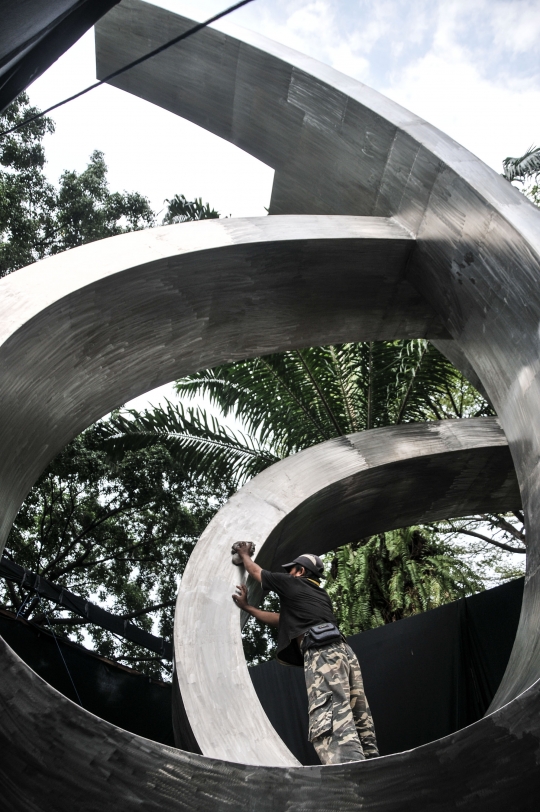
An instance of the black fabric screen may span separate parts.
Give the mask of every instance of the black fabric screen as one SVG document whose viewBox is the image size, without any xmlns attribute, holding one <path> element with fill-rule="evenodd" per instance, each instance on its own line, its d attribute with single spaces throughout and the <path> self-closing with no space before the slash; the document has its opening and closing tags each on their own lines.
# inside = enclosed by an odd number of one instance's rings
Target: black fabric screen
<svg viewBox="0 0 540 812">
<path fill-rule="evenodd" d="M 62 658 L 64 658 L 84 708 L 98 716 L 124 729 L 153 740 L 174 746 L 171 711 L 172 686 L 152 679 L 131 669 L 115 665 L 75 644 L 59 641 L 62 657 L 51 634 L 23 621 L 14 619 L 13 615 L 0 611 L 0 634 L 17 654 L 40 676 L 60 692 L 77 703 L 77 698 Z"/>
<path fill-rule="evenodd" d="M 519 579 L 504 585 L 410 618 L 351 637 L 349 643 L 359 658 L 367 696 L 372 710 L 381 755 L 403 751 L 442 737 L 481 718 L 487 709 L 503 676 L 514 640 L 520 613 L 524 580 Z M 251 678 L 259 698 L 271 722 L 291 751 L 305 765 L 319 763 L 313 747 L 307 740 L 307 697 L 302 669 L 283 666 L 274 661 L 250 669 Z"/>
<path fill-rule="evenodd" d="M 411 618 L 351 637 L 349 642 L 360 660 L 367 695 L 372 709 L 381 754 L 400 752 L 439 738 L 479 719 L 485 712 L 502 678 L 514 640 L 520 613 L 524 580 L 518 580 Z M 74 644 L 60 641 L 61 649 L 85 709 L 129 731 L 166 744 L 174 744 L 171 713 L 172 687 L 111 663 Z M 273 661 L 250 669 L 251 678 L 262 705 L 274 727 L 300 762 L 307 765 L 320 763 L 307 739 L 307 699 L 302 668 L 285 667 Z M 50 634 L 0 611 L 0 633 L 23 660 L 55 688 L 76 702 L 76 696 L 54 640 Z M 189 725 L 182 723 L 183 715 L 177 714 L 177 743 L 197 753 Z"/>
</svg>

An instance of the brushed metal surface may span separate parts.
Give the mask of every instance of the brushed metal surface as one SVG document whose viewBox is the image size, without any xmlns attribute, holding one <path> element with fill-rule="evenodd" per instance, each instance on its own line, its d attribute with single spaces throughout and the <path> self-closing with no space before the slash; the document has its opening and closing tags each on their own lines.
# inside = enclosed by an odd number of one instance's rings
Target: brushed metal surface
<svg viewBox="0 0 540 812">
<path fill-rule="evenodd" d="M 323 217 L 303 216 L 214 220 L 158 228 L 103 240 L 48 258 L 0 280 L 0 359 L 2 395 L 0 405 L 0 490 L 3 508 L 0 518 L 0 546 L 23 499 L 42 469 L 78 432 L 113 408 L 154 387 L 201 368 L 285 349 L 365 337 L 370 339 L 446 335 L 445 328 L 415 290 L 403 278 L 413 240 L 404 228 L 385 218 Z"/>
<path fill-rule="evenodd" d="M 275 215 L 323 215 L 301 223 L 298 219 L 197 224 L 121 236 L 46 260 L 3 281 L 0 360 L 2 394 L 0 480 L 4 536 L 22 498 L 41 469 L 69 439 L 110 408 L 151 387 L 198 368 L 251 355 L 326 342 L 421 335 L 455 343 L 455 358 L 463 357 L 478 376 L 498 412 L 515 463 L 526 516 L 530 550 L 522 619 L 513 655 L 492 714 L 456 734 L 409 752 L 357 764 L 323 767 L 259 767 L 193 755 L 138 738 L 91 716 L 46 685 L 1 643 L 1 808 L 8 810 L 165 810 L 265 810 L 301 809 L 394 811 L 411 808 L 479 812 L 496 809 L 536 810 L 540 779 L 540 699 L 536 681 L 540 675 L 540 529 L 539 297 L 540 213 L 507 183 L 443 133 L 363 85 L 319 63 L 248 31 L 232 35 L 209 30 L 128 74 L 117 85 L 185 116 L 252 153 L 276 169 L 270 212 Z M 100 75 L 184 30 L 190 22 L 138 0 L 126 0 L 97 27 Z M 324 538 L 329 506 L 343 504 L 343 533 L 350 523 L 348 488 L 326 484 L 315 499 L 291 504 L 286 536 L 298 540 L 306 508 Z M 363 249 L 366 226 L 387 229 L 359 270 L 354 257 Z M 384 296 L 374 281 L 363 290 L 364 269 L 382 272 L 380 257 L 393 269 Z M 375 223 L 343 222 L 349 215 L 382 218 Z M 449 510 L 453 491 L 442 488 L 439 497 Z M 461 484 L 456 499 L 466 499 Z"/>
<path fill-rule="evenodd" d="M 441 812 L 498 812 L 504 810 L 536 812 L 538 805 L 538 722 L 531 711 L 540 705 L 540 688 L 538 684 L 499 711 L 454 734 L 411 751 L 358 763 L 322 767 L 258 768 L 195 755 L 152 742 L 122 730 L 84 711 L 45 683 L 0 639 L 0 672 L 2 676 L 0 742 L 0 809 L 4 812 L 110 812 L 270 812 L 297 810 L 403 812 L 412 808 Z"/>
<path fill-rule="evenodd" d="M 257 562 L 265 568 L 280 570 L 280 565 L 307 551 L 322 554 L 351 541 L 411 523 L 491 511 L 520 509 L 520 497 L 513 465 L 504 435 L 496 418 L 464 419 L 381 428 L 333 439 L 278 462 L 250 481 L 223 506 L 203 533 L 192 554 L 181 581 L 175 619 L 174 646 L 178 679 L 190 725 L 204 755 L 251 765 L 292 766 L 298 763 L 270 724 L 261 707 L 246 667 L 242 644 L 239 611 L 230 598 L 245 571 L 231 565 L 231 546 L 236 541 L 250 539 L 257 545 Z M 258 583 L 250 583 L 250 601 L 257 604 L 262 596 Z"/>
<path fill-rule="evenodd" d="M 464 358 L 463 371 L 473 370 L 499 415 L 516 465 L 527 522 L 529 549 L 523 612 L 511 660 L 493 707 L 509 701 L 540 677 L 540 434 L 540 292 L 540 211 L 504 179 L 444 133 L 367 86 L 311 58 L 254 33 L 227 23 L 223 32 L 209 29 L 114 80 L 115 85 L 188 119 L 240 147 L 275 169 L 270 214 L 331 214 L 394 217 L 417 238 L 407 269 L 407 277 L 438 312 L 455 344 L 451 355 L 455 363 Z M 191 25 L 191 21 L 138 0 L 125 0 L 96 25 L 97 68 L 99 77 Z"/>
</svg>

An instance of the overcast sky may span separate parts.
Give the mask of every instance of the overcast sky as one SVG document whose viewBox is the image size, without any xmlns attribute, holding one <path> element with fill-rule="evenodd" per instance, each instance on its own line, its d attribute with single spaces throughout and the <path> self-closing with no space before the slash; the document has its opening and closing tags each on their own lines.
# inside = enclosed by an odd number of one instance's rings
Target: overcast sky
<svg viewBox="0 0 540 812">
<path fill-rule="evenodd" d="M 370 85 L 442 129 L 500 173 L 503 157 L 521 154 L 532 144 L 540 144 L 540 3 L 525 0 L 271 0 L 256 0 L 228 19 L 306 53 Z M 148 196 L 155 210 L 162 208 L 164 199 L 178 193 L 202 198 L 227 216 L 264 215 L 270 196 L 273 171 L 224 141 L 169 113 L 114 88 L 103 87 L 51 114 L 56 123 L 56 134 L 47 137 L 48 175 L 55 183 L 63 169 L 83 170 L 93 149 L 104 151 L 112 190 L 136 190 Z M 32 103 L 43 108 L 95 81 L 93 32 L 89 32 L 28 89 Z M 232 0 L 163 0 L 157 4 L 199 21 L 227 6 Z"/>
</svg>

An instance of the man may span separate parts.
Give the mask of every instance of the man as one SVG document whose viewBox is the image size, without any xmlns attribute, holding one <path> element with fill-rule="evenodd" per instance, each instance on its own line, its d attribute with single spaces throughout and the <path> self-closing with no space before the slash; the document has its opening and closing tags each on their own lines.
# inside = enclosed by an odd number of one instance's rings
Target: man
<svg viewBox="0 0 540 812">
<path fill-rule="evenodd" d="M 322 764 L 335 764 L 361 760 L 379 756 L 371 713 L 365 696 L 360 668 L 356 656 L 339 632 L 329 596 L 319 584 L 324 570 L 322 559 L 315 555 L 306 554 L 283 566 L 287 573 L 280 574 L 264 570 L 252 560 L 250 555 L 251 545 L 246 542 L 234 546 L 247 572 L 262 585 L 264 592 L 273 591 L 280 597 L 280 613 L 263 611 L 248 604 L 246 586 L 238 586 L 233 599 L 238 607 L 264 623 L 278 627 L 277 658 L 281 663 L 304 667 L 308 699 L 309 723 L 309 737 Z M 318 626 L 334 638 L 329 642 L 316 640 Z"/>
</svg>

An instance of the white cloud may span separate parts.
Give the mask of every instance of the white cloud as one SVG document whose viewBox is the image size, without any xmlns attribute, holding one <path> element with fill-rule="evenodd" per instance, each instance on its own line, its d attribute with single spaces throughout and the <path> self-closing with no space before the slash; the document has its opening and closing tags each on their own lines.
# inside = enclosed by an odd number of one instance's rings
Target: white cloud
<svg viewBox="0 0 540 812">
<path fill-rule="evenodd" d="M 374 87 L 448 133 L 499 172 L 503 158 L 510 154 L 521 154 L 533 143 L 540 143 L 540 69 L 536 55 L 536 45 L 540 37 L 540 6 L 528 0 L 419 0 L 412 4 L 403 0 L 318 0 L 314 2 L 297 1 L 262 6 L 259 30 L 272 38 L 305 52 Z"/>
<path fill-rule="evenodd" d="M 497 86 L 483 78 L 476 67 L 468 62 L 449 59 L 446 55 L 438 56 L 432 52 L 403 72 L 399 81 L 384 89 L 387 95 L 407 108 L 411 109 L 454 138 L 495 169 L 501 171 L 501 160 L 509 154 L 522 154 L 532 142 L 540 141 L 540 90 L 534 87 L 516 88 Z"/>
</svg>

